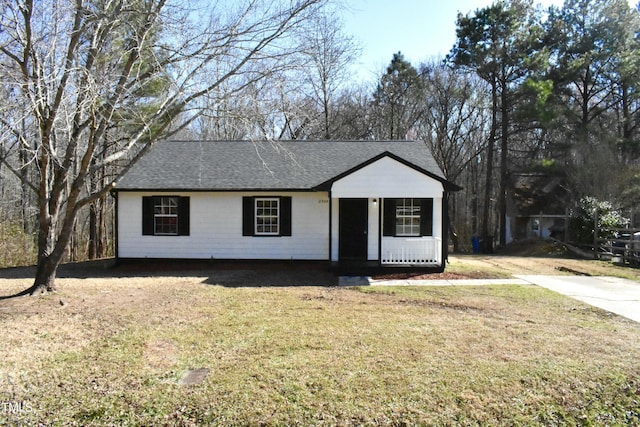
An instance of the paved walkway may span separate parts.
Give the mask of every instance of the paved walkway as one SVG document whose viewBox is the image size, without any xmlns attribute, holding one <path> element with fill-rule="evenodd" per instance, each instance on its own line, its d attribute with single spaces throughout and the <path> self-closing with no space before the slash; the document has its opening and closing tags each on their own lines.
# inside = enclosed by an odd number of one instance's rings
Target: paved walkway
<svg viewBox="0 0 640 427">
<path fill-rule="evenodd" d="M 382 280 L 375 280 L 368 276 L 339 276 L 339 286 L 429 286 L 469 286 L 488 285 L 511 284 L 532 284 L 525 280 L 516 278 L 508 279 L 463 279 L 441 280 L 408 280 L 404 279 Z"/>
<path fill-rule="evenodd" d="M 530 275 L 517 275 L 516 277 L 525 281 L 551 290 L 622 316 L 640 323 L 640 283 L 632 280 L 605 276 L 552 276 Z"/>
<path fill-rule="evenodd" d="M 640 282 L 626 279 L 604 276 L 575 276 L 515 275 L 513 279 L 477 279 L 445 280 L 374 280 L 367 276 L 351 277 L 340 277 L 339 284 L 345 286 L 462 286 L 469 286 L 505 284 L 531 284 L 546 288 L 564 295 L 622 316 L 640 323 Z"/>
</svg>

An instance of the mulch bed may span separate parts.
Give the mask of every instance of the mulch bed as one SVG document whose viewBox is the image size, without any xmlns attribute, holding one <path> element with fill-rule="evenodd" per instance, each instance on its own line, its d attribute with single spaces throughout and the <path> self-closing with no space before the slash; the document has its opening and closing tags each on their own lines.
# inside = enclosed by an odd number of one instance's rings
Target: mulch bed
<svg viewBox="0 0 640 427">
<path fill-rule="evenodd" d="M 374 280 L 448 280 L 469 279 L 473 279 L 478 277 L 473 277 L 466 275 L 455 273 L 450 273 L 444 272 L 442 273 L 430 273 L 426 274 L 410 273 L 399 273 L 381 274 L 373 275 L 372 278 Z"/>
</svg>

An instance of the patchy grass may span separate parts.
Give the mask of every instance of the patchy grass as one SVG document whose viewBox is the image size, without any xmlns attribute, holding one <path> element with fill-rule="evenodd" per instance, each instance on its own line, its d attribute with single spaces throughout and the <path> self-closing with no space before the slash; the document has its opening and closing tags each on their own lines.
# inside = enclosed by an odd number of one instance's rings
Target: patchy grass
<svg viewBox="0 0 640 427">
<path fill-rule="evenodd" d="M 577 273 L 586 275 L 619 277 L 634 280 L 640 280 L 640 269 L 627 266 L 619 266 L 607 261 L 546 257 L 527 257 L 503 255 L 451 255 L 445 273 L 461 275 L 472 278 L 509 278 L 516 274 L 568 275 Z"/>
<path fill-rule="evenodd" d="M 4 345 L 0 351 L 0 392 L 2 402 L 22 402 L 0 413 L 0 424 L 173 426 L 220 425 L 577 425 L 632 425 L 640 423 L 640 325 L 533 286 L 342 288 L 330 286 L 244 287 L 240 279 L 231 287 L 217 285 L 216 275 L 195 275 L 191 277 L 132 277 L 59 280 L 60 292 L 40 298 L 25 298 L 0 302 L 0 321 Z M 189 369 L 209 368 L 209 375 L 199 384 L 188 386 L 179 384 Z M 30 279 L 0 279 L 0 293 L 7 294 L 28 284 Z M 254 277 L 244 285 L 260 284 Z"/>
</svg>

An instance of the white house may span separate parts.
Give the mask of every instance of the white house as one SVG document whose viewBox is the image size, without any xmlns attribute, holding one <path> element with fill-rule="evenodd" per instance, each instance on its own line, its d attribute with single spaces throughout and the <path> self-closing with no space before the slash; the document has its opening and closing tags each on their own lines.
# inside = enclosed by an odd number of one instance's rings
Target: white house
<svg viewBox="0 0 640 427">
<path fill-rule="evenodd" d="M 424 143 L 417 141 L 298 141 L 276 142 L 226 141 L 164 141 L 158 143 L 120 179 L 113 191 L 116 202 L 116 257 L 120 259 L 166 258 L 185 259 L 308 260 L 329 261 L 334 265 L 353 263 L 377 266 L 429 267 L 437 271 L 444 269 L 447 252 L 447 224 L 446 201 L 450 192 L 461 188 L 445 179 Z"/>
</svg>

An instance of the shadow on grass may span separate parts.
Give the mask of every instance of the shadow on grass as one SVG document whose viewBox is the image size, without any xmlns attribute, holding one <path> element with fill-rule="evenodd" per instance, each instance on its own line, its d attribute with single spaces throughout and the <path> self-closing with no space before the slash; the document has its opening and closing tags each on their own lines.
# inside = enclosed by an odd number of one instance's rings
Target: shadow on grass
<svg viewBox="0 0 640 427">
<path fill-rule="evenodd" d="M 117 262 L 114 258 L 101 260 L 64 264 L 59 267 L 56 277 L 60 279 L 70 278 L 77 279 L 100 278 L 165 277 L 207 277 L 204 284 L 232 287 L 301 286 L 338 286 L 338 278 L 330 269 L 327 262 L 257 261 L 181 260 L 129 260 Z M 36 266 L 0 269 L 0 279 L 31 279 L 35 277 Z M 22 292 L 11 296 L 0 296 L 0 300 L 25 295 Z"/>
<path fill-rule="evenodd" d="M 338 277 L 329 271 L 320 269 L 307 269 L 296 267 L 294 268 L 285 266 L 281 269 L 250 269 L 222 270 L 210 272 L 207 279 L 203 283 L 210 285 L 238 288 L 243 287 L 285 287 L 308 286 L 338 286 Z"/>
</svg>

